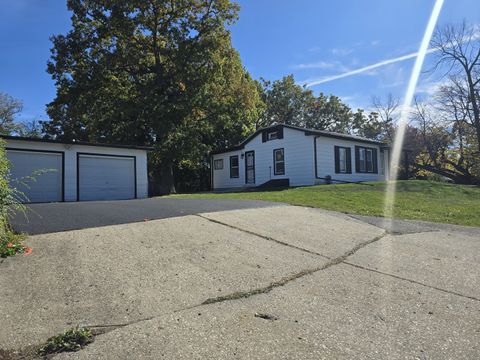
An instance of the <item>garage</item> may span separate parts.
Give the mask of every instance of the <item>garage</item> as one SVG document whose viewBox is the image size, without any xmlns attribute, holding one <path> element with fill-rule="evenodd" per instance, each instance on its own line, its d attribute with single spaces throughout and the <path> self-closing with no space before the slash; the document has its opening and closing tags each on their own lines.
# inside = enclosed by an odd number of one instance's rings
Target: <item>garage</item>
<svg viewBox="0 0 480 360">
<path fill-rule="evenodd" d="M 28 200 L 33 203 L 40 202 L 56 202 L 63 201 L 63 153 L 59 152 L 36 151 L 16 149 L 7 149 L 6 154 L 11 166 L 11 176 L 13 180 L 11 185 L 23 193 Z"/>
<path fill-rule="evenodd" d="M 6 143 L 6 155 L 11 165 L 11 185 L 26 195 L 23 202 L 32 203 L 58 202 L 67 201 L 122 200 L 148 197 L 147 154 L 151 147 L 119 144 L 101 144 L 82 142 L 70 142 L 47 139 L 29 138 L 13 136 L 0 136 Z"/>
<path fill-rule="evenodd" d="M 79 181 L 78 188 L 79 193 L 78 197 L 80 201 L 91 200 L 119 200 L 132 199 L 136 198 L 135 191 L 136 187 L 135 182 L 135 158 L 127 156 L 110 156 L 91 154 L 84 154 L 78 153 L 78 177 Z"/>
</svg>

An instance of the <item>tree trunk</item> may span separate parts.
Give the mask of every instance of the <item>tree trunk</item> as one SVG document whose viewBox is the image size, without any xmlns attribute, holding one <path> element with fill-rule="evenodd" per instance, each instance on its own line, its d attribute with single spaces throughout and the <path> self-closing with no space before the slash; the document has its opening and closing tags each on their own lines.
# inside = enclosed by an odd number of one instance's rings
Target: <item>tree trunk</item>
<svg viewBox="0 0 480 360">
<path fill-rule="evenodd" d="M 158 193 L 161 195 L 166 195 L 176 193 L 174 181 L 173 166 L 171 163 L 163 163 L 160 168 L 160 177 L 158 183 Z"/>
<path fill-rule="evenodd" d="M 480 152 L 480 112 L 479 105 L 477 99 L 478 94 L 476 91 L 473 80 L 471 70 L 467 68 L 466 71 L 469 94 L 468 94 L 470 99 L 474 117 L 473 121 L 476 131 L 478 146 Z"/>
<path fill-rule="evenodd" d="M 462 174 L 454 173 L 448 170 L 440 169 L 430 165 L 415 164 L 417 168 L 423 169 L 442 176 L 449 178 L 457 184 L 462 184 L 469 185 L 478 184 L 478 179 L 477 179 L 471 175 L 467 174 Z"/>
</svg>

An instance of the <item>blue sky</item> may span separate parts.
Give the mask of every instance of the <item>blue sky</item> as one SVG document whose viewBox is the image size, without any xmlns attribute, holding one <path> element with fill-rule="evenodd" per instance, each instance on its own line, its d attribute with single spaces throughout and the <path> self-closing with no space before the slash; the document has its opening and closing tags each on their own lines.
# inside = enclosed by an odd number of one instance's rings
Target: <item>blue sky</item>
<svg viewBox="0 0 480 360">
<path fill-rule="evenodd" d="M 311 84 L 323 79 L 413 53 L 417 50 L 435 0 L 260 0 L 240 0 L 241 9 L 239 21 L 231 28 L 233 43 L 240 53 L 244 65 L 254 78 L 278 79 L 292 72 L 298 82 Z M 69 17 L 64 0 L 0 0 L 0 90 L 24 101 L 24 110 L 21 117 L 25 119 L 46 118 L 45 105 L 55 97 L 55 90 L 53 82 L 45 71 L 51 45 L 49 38 L 52 34 L 66 33 L 69 27 Z M 413 59 L 395 62 L 354 75 L 310 86 L 316 92 L 338 95 L 353 108 L 369 108 L 372 96 L 385 96 L 389 93 L 401 97 L 406 88 Z M 457 22 L 465 19 L 472 24 L 480 24 L 480 3 L 476 0 L 446 0 L 438 24 Z M 438 78 L 430 73 L 423 73 L 418 89 L 426 96 Z M 426 67 L 432 63 L 434 55 L 428 55 Z"/>
</svg>

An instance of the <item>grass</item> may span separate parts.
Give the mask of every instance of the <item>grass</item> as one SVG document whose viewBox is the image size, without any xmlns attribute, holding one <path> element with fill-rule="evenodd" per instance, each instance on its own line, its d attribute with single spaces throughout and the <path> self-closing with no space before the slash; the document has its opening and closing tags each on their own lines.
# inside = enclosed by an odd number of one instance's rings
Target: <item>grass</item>
<svg viewBox="0 0 480 360">
<path fill-rule="evenodd" d="M 480 187 L 450 184 L 437 182 L 412 180 L 408 181 L 398 181 L 394 216 L 398 218 L 429 221 L 472 226 L 480 226 Z M 176 197 L 203 198 L 220 198 L 261 200 L 286 203 L 296 205 L 313 207 L 355 214 L 377 216 L 383 216 L 383 211 L 386 183 L 382 182 L 373 182 L 362 184 L 325 185 L 306 187 L 292 188 L 280 190 L 226 193 L 209 193 L 172 195 Z"/>
</svg>

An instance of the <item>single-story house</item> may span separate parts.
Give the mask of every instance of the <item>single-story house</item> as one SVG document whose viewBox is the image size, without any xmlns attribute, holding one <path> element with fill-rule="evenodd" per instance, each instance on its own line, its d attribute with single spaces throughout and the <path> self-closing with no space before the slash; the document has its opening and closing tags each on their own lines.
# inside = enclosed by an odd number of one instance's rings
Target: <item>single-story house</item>
<svg viewBox="0 0 480 360">
<path fill-rule="evenodd" d="M 12 185 L 24 194 L 30 203 L 47 202 L 130 199 L 148 197 L 147 152 L 151 148 L 142 146 L 112 145 L 81 142 L 73 142 L 11 136 L 0 136 L 6 143 L 6 155 L 11 165 Z"/>
<path fill-rule="evenodd" d="M 388 179 L 389 148 L 385 143 L 352 135 L 302 128 L 288 125 L 280 124 L 258 130 L 238 145 L 228 149 L 211 153 L 212 188 L 215 190 L 254 187 L 264 187 L 284 185 L 295 186 L 306 186 L 330 182 L 334 183 L 372 181 L 378 181 Z"/>
</svg>

